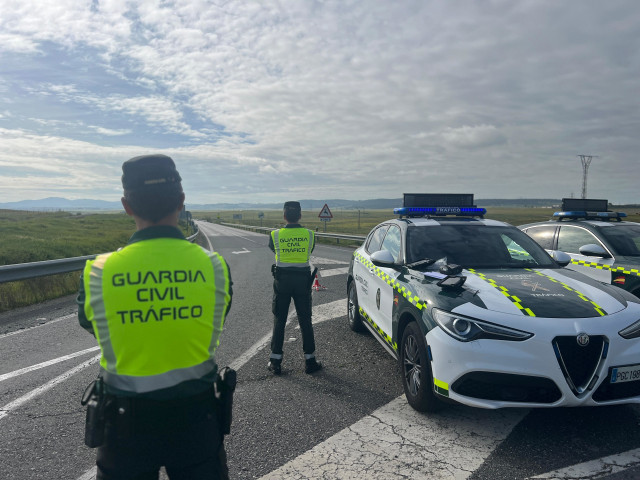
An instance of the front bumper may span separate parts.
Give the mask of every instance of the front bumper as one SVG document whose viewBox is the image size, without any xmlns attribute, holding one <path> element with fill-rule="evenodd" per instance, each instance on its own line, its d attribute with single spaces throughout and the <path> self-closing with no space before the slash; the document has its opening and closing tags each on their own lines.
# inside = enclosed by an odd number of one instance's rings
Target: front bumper
<svg viewBox="0 0 640 480">
<path fill-rule="evenodd" d="M 484 408 L 523 407 L 553 407 L 590 406 L 640 403 L 640 380 L 621 383 L 610 383 L 611 368 L 623 366 L 640 364 L 640 339 L 626 340 L 619 336 L 615 324 L 626 325 L 624 319 L 616 321 L 589 318 L 585 319 L 575 319 L 560 328 L 558 319 L 537 319 L 536 323 L 546 328 L 539 329 L 532 338 L 525 341 L 477 340 L 470 342 L 461 342 L 448 335 L 440 328 L 434 328 L 425 337 L 430 349 L 432 371 L 436 392 L 462 404 Z M 588 333 L 593 338 L 593 350 L 582 358 L 581 346 L 572 347 L 570 341 L 582 332 Z M 560 361 L 559 357 L 564 357 L 565 362 Z M 565 350 L 558 351 L 558 345 Z M 607 324 L 606 333 L 602 329 Z"/>
</svg>

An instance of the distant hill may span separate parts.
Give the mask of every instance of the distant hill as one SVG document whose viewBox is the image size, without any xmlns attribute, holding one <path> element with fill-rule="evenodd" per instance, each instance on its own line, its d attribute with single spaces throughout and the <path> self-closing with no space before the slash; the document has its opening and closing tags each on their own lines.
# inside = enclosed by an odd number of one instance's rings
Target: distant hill
<svg viewBox="0 0 640 480">
<path fill-rule="evenodd" d="M 21 210 L 50 211 L 73 211 L 94 210 L 98 211 L 103 210 L 123 210 L 121 202 L 117 201 L 112 202 L 99 200 L 85 199 L 70 200 L 65 198 L 57 197 L 49 197 L 44 199 L 34 200 L 26 200 L 14 202 L 0 203 L 0 209 Z"/>
<path fill-rule="evenodd" d="M 58 197 L 50 197 L 38 200 L 25 200 L 16 202 L 0 203 L 0 209 L 47 211 L 123 211 L 120 201 L 107 201 L 88 199 L 71 200 Z M 303 210 L 320 211 L 325 203 L 332 209 L 364 209 L 374 210 L 391 209 L 402 206 L 402 198 L 393 199 L 375 199 L 363 200 L 329 199 L 325 200 L 299 199 Z M 480 207 L 502 206 L 507 207 L 559 207 L 561 199 L 521 199 L 476 199 L 475 203 Z M 246 203 L 187 204 L 187 209 L 193 211 L 240 210 L 281 209 L 284 203 Z"/>
</svg>

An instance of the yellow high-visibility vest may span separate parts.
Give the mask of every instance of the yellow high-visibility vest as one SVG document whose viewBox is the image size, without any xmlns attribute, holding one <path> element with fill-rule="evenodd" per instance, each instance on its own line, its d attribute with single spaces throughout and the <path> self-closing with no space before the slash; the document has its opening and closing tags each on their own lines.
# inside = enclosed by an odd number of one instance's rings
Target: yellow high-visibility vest
<svg viewBox="0 0 640 480">
<path fill-rule="evenodd" d="M 315 241 L 314 232 L 305 228 L 282 228 L 271 232 L 272 241 L 274 246 L 276 265 L 283 267 L 301 267 L 308 266 L 311 253 L 313 249 Z"/>
<path fill-rule="evenodd" d="M 161 237 L 133 243 L 116 252 L 102 255 L 87 263 L 84 270 L 85 306 L 86 319 L 91 322 L 102 353 L 100 363 L 103 377 L 107 385 L 126 392 L 141 393 L 172 387 L 184 381 L 203 378 L 217 369 L 214 356 L 223 327 L 226 311 L 231 299 L 229 273 L 224 259 L 218 254 L 181 239 Z"/>
</svg>

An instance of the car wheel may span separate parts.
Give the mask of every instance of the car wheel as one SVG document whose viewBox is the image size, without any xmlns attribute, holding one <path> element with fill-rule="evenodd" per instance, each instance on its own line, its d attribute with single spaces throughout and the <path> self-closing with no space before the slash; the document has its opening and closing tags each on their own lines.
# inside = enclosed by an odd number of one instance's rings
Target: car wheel
<svg viewBox="0 0 640 480">
<path fill-rule="evenodd" d="M 363 331 L 364 329 L 361 316 L 359 312 L 359 307 L 357 297 L 357 290 L 356 286 L 355 281 L 352 281 L 349 286 L 348 291 L 348 296 L 347 300 L 348 306 L 348 319 L 351 330 L 358 332 Z"/>
<path fill-rule="evenodd" d="M 439 410 L 443 405 L 434 392 L 431 368 L 428 360 L 426 343 L 419 327 L 415 322 L 410 322 L 404 330 L 401 346 L 400 359 L 404 391 L 408 402 L 415 410 L 423 412 L 433 412 Z"/>
</svg>

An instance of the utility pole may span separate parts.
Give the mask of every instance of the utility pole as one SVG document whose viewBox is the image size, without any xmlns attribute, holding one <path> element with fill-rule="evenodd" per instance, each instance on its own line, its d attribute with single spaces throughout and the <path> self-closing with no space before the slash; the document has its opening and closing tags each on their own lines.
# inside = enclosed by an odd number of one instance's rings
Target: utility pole
<svg viewBox="0 0 640 480">
<path fill-rule="evenodd" d="M 581 198 L 583 199 L 587 198 L 587 183 L 588 169 L 591 162 L 594 157 L 593 155 L 577 155 L 581 160 L 583 171 L 582 195 Z"/>
</svg>

